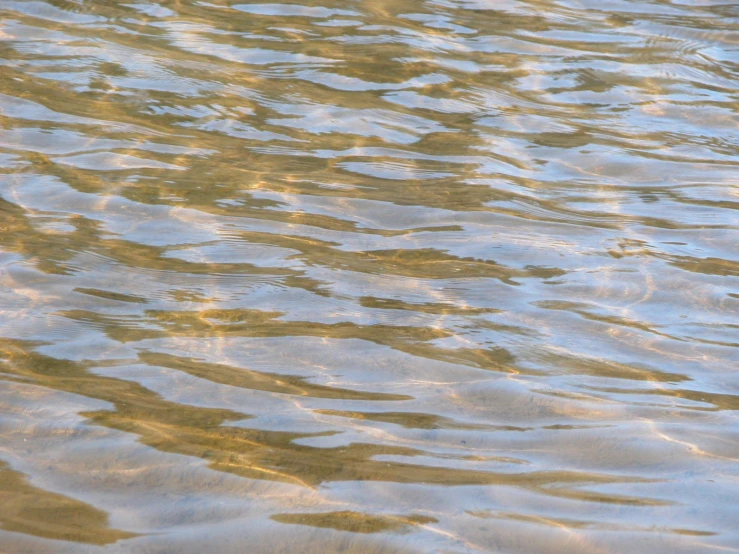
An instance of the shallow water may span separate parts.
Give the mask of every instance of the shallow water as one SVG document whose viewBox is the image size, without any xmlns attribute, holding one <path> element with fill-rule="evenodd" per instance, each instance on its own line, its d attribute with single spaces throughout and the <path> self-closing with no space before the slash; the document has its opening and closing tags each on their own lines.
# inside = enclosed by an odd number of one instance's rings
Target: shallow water
<svg viewBox="0 0 739 554">
<path fill-rule="evenodd" d="M 180 0 L 129 4 L 108 0 L 0 1 L 0 553 L 244 553 L 279 552 L 428 553 L 656 553 L 739 552 L 739 348 L 739 85 L 739 8 L 728 1 L 375 0 L 274 3 Z"/>
</svg>

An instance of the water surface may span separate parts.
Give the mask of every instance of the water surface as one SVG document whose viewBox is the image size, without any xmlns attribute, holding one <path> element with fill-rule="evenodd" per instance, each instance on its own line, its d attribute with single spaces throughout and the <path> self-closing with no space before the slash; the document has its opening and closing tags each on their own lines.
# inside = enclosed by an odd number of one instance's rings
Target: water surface
<svg viewBox="0 0 739 554">
<path fill-rule="evenodd" d="M 10 553 L 563 553 L 657 553 L 738 552 L 739 369 L 739 9 L 724 0 L 362 0 L 226 1 L 0 0 L 0 551 Z"/>
</svg>

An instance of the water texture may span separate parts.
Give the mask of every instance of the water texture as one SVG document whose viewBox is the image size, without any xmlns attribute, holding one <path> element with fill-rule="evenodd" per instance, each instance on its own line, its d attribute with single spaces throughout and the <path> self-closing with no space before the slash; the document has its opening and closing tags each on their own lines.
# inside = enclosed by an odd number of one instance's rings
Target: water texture
<svg viewBox="0 0 739 554">
<path fill-rule="evenodd" d="M 0 0 L 0 553 L 83 553 L 668 553 L 739 552 L 739 20 L 738 4 L 724 0 L 292 0 L 268 3 L 221 0 Z"/>
</svg>

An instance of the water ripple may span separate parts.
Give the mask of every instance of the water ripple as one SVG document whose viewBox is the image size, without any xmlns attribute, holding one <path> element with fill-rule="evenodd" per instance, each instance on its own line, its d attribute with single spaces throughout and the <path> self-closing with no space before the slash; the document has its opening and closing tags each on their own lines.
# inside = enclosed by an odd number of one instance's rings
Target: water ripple
<svg viewBox="0 0 739 554">
<path fill-rule="evenodd" d="M 253 3 L 191 0 L 141 1 L 6 0 L 0 3 L 0 456 L 0 550 L 11 552 L 244 552 L 455 552 L 736 552 L 739 380 L 738 148 L 737 101 L 739 12 L 728 2 L 464 0 Z"/>
</svg>

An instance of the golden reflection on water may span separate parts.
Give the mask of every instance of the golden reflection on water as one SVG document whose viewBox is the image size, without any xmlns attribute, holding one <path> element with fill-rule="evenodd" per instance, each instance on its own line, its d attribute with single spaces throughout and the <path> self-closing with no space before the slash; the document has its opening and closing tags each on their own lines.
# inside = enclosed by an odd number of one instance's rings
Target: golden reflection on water
<svg viewBox="0 0 739 554">
<path fill-rule="evenodd" d="M 302 2 L 2 0 L 0 12 L 0 551 L 13 553 L 190 552 L 543 552 L 737 552 L 739 308 L 737 242 L 737 46 L 739 10 L 724 2 L 574 2 L 469 0 Z"/>
</svg>

